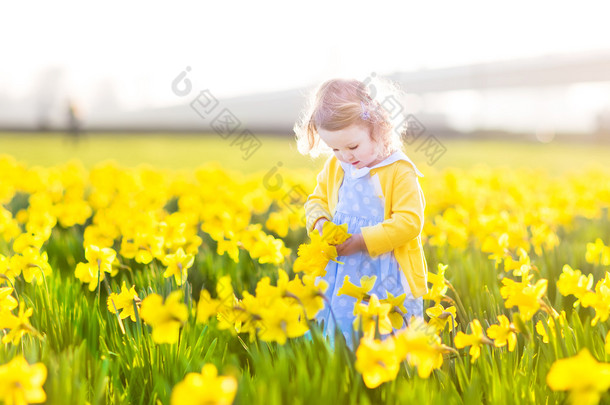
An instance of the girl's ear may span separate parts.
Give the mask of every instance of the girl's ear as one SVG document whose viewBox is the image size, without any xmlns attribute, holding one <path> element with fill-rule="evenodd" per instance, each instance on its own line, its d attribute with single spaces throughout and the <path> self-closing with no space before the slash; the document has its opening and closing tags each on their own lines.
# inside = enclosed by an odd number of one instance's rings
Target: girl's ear
<svg viewBox="0 0 610 405">
<path fill-rule="evenodd" d="M 378 129 L 375 125 L 371 125 L 370 134 L 371 139 L 375 144 L 375 151 L 378 156 L 380 156 L 383 154 L 385 147 L 381 134 L 380 134 Z"/>
</svg>

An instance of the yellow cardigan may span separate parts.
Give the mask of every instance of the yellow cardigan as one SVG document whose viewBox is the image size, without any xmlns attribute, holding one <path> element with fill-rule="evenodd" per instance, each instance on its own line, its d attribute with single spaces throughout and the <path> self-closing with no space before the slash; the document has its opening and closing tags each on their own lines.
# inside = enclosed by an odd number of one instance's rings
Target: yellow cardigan
<svg viewBox="0 0 610 405">
<path fill-rule="evenodd" d="M 385 200 L 384 221 L 375 225 L 361 228 L 362 235 L 370 256 L 375 257 L 393 250 L 395 257 L 401 268 L 410 287 L 413 297 L 418 297 L 427 293 L 427 265 L 421 241 L 421 232 L 423 228 L 424 218 L 425 199 L 418 180 L 418 175 L 423 176 L 401 150 L 405 159 L 401 159 L 384 166 L 370 168 L 371 177 L 377 176 L 381 188 L 379 197 Z M 336 157 L 332 155 L 327 160 L 317 178 L 317 185 L 304 204 L 306 216 L 306 227 L 308 236 L 312 232 L 315 222 L 322 217 L 332 220 L 338 200 L 338 192 L 344 176 L 344 170 Z"/>
</svg>

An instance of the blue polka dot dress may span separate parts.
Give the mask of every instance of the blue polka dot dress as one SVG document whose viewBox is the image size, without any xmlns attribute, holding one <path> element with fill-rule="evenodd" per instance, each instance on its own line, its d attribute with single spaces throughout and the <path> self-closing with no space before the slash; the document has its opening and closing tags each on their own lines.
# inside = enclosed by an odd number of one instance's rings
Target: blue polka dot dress
<svg viewBox="0 0 610 405">
<path fill-rule="evenodd" d="M 375 294 L 380 299 L 388 298 L 388 291 L 395 297 L 406 293 L 404 304 L 407 309 L 407 320 L 413 315 L 423 317 L 423 297 L 414 299 L 407 281 L 392 251 L 373 258 L 366 252 L 362 251 L 348 256 L 338 256 L 337 260 L 345 264 L 339 264 L 330 260 L 326 268 L 326 275 L 322 278 L 329 284 L 325 294 L 328 300 L 325 304 L 325 308 L 317 314 L 316 321 L 323 324 L 324 334 L 329 337 L 331 345 L 334 349 L 334 334 L 335 324 L 341 330 L 349 347 L 353 350 L 352 335 L 353 324 L 356 317 L 353 312 L 356 299 L 346 295 L 336 295 L 344 282 L 345 276 L 349 276 L 349 281 L 359 287 L 361 276 L 376 276 L 376 282 L 369 294 Z M 347 223 L 349 234 L 361 233 L 360 228 L 377 224 L 384 220 L 384 200 L 377 176 L 372 177 L 369 172 L 371 168 L 383 166 L 400 159 L 409 160 L 402 151 L 397 151 L 373 167 L 357 169 L 351 165 L 341 162 L 345 174 L 339 190 L 338 204 L 332 222 L 339 225 Z"/>
</svg>

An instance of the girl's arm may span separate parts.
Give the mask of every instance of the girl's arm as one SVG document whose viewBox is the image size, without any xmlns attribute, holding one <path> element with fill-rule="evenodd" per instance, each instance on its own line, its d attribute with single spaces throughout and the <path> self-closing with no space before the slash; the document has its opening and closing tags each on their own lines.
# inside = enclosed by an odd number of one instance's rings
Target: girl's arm
<svg viewBox="0 0 610 405">
<path fill-rule="evenodd" d="M 304 205 L 306 218 L 306 224 L 307 234 L 310 235 L 316 225 L 320 226 L 324 221 L 318 222 L 319 219 L 324 218 L 328 220 L 332 220 L 332 216 L 329 211 L 328 204 L 328 177 L 329 167 L 332 156 L 326 162 L 323 168 L 317 177 L 317 184 L 313 192 L 309 195 L 307 200 Z"/>
<path fill-rule="evenodd" d="M 417 237 L 423 229 L 425 201 L 415 171 L 407 162 L 398 162 L 394 177 L 393 188 L 391 198 L 391 217 L 378 224 L 361 228 L 362 235 L 369 254 L 373 257 L 393 250 Z"/>
</svg>

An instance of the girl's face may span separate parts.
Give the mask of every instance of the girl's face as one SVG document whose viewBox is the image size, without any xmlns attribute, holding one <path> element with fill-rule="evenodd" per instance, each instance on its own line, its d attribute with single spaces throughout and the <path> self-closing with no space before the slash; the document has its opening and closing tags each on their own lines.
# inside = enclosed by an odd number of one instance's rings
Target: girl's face
<svg viewBox="0 0 610 405">
<path fill-rule="evenodd" d="M 383 157 L 377 155 L 376 150 L 377 143 L 371 139 L 369 128 L 355 124 L 341 130 L 333 131 L 328 131 L 321 129 L 318 130 L 320 137 L 325 144 L 332 148 L 338 160 L 352 165 L 356 168 L 371 167 L 383 160 Z"/>
</svg>

